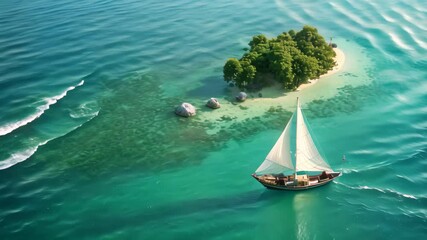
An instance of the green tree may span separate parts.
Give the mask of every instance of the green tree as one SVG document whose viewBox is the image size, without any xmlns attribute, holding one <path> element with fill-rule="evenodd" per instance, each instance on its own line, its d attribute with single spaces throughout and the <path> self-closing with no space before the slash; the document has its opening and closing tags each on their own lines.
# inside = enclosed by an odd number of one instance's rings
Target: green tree
<svg viewBox="0 0 427 240">
<path fill-rule="evenodd" d="M 295 34 L 295 40 L 297 44 L 298 49 L 301 49 L 302 53 L 310 57 L 316 58 L 318 62 L 319 70 L 321 74 L 325 73 L 334 66 L 333 56 L 334 58 L 335 53 L 331 47 L 327 43 L 323 37 L 318 33 L 316 28 L 309 26 L 304 26 L 302 30 Z"/>
<path fill-rule="evenodd" d="M 233 83 L 237 79 L 239 75 L 243 70 L 241 65 L 239 61 L 235 58 L 230 58 L 226 63 L 223 68 L 224 80 L 227 82 L 233 81 Z"/>
<path fill-rule="evenodd" d="M 318 65 L 318 60 L 313 57 L 309 57 L 305 55 L 301 54 L 299 55 L 294 56 L 293 61 L 293 66 L 292 67 L 294 75 L 294 80 L 293 87 L 297 87 L 301 84 L 306 82 L 310 79 L 316 78 L 319 77 L 318 70 L 319 66 Z"/>
<path fill-rule="evenodd" d="M 292 42 L 293 42 L 292 36 L 289 34 L 285 32 L 281 33 L 283 34 L 278 35 L 277 40 L 277 41 Z"/>
<path fill-rule="evenodd" d="M 239 88 L 244 88 L 250 85 L 261 85 L 267 83 L 266 79 L 270 76 L 274 76 L 275 80 L 288 89 L 295 89 L 302 83 L 306 82 L 310 79 L 316 78 L 325 73 L 335 65 L 333 58 L 336 55 L 332 48 L 328 45 L 322 36 L 318 33 L 316 28 L 309 26 L 305 26 L 298 33 L 293 30 L 279 34 L 276 38 L 268 39 L 263 34 L 254 36 L 249 43 L 250 49 L 244 54 L 240 60 L 234 58 L 228 59 L 223 69 L 225 82 L 234 81 Z"/>
<path fill-rule="evenodd" d="M 280 70 L 274 73 L 277 79 L 284 87 L 288 89 L 292 89 L 294 88 L 293 83 L 294 76 L 292 66 L 292 62 L 291 64 L 292 59 L 289 54 L 288 56 L 284 55 L 287 56 L 283 58 L 279 63 Z"/>
<path fill-rule="evenodd" d="M 242 71 L 238 76 L 236 80 L 237 86 L 240 87 L 245 87 L 254 83 L 254 81 L 256 74 L 256 68 L 246 61 L 241 61 Z"/>
<path fill-rule="evenodd" d="M 256 52 L 252 51 L 251 52 L 245 53 L 240 61 L 246 61 L 252 64 L 256 62 L 256 61 L 260 56 L 260 54 Z"/>
<path fill-rule="evenodd" d="M 269 41 L 268 40 L 265 35 L 261 34 L 259 35 L 257 35 L 253 37 L 249 44 L 249 45 L 251 48 L 252 49 L 256 46 L 260 44 L 265 44 Z"/>
</svg>

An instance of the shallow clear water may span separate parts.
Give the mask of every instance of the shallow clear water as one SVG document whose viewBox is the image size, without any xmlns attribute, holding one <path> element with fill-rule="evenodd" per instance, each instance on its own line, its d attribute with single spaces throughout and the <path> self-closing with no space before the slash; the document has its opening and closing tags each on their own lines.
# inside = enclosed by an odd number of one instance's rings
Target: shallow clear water
<svg viewBox="0 0 427 240">
<path fill-rule="evenodd" d="M 39 0 L 28 2 L 4 1 L 0 3 L 0 128 L 0 239 L 130 239 L 250 239 L 261 238 L 332 239 L 385 238 L 424 239 L 427 235 L 427 71 L 427 9 L 423 1 L 256 1 L 126 1 L 93 1 L 87 2 Z M 326 39 L 332 36 L 347 56 L 343 71 L 302 92 L 303 106 L 317 143 L 333 168 L 345 174 L 327 187 L 297 193 L 266 190 L 250 177 L 276 140 L 290 115 L 289 109 L 275 107 L 256 116 L 242 107 L 218 121 L 209 117 L 211 112 L 202 105 L 210 97 L 217 97 L 223 102 L 231 96 L 222 78 L 222 66 L 227 58 L 240 56 L 251 36 L 262 32 L 270 37 L 289 29 L 299 29 L 305 24 L 314 25 Z M 189 119 L 176 118 L 172 109 L 184 100 L 195 103 L 199 109 L 197 117 Z"/>
</svg>

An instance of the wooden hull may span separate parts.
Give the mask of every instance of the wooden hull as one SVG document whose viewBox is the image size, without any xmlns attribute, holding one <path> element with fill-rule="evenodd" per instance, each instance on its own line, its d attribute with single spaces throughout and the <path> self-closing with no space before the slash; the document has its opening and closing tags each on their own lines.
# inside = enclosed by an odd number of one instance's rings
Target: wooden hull
<svg viewBox="0 0 427 240">
<path fill-rule="evenodd" d="M 335 173 L 331 173 L 327 174 L 327 178 L 321 179 L 319 179 L 316 183 L 315 181 L 311 181 L 306 185 L 282 184 L 281 177 L 277 177 L 275 181 L 271 181 L 271 177 L 268 181 L 264 179 L 264 176 L 256 176 L 255 174 L 251 175 L 259 182 L 267 188 L 269 189 L 280 190 L 297 191 L 310 189 L 326 185 L 327 184 L 337 177 L 343 175 L 339 172 Z M 313 178 L 321 176 L 322 175 L 317 175 L 308 177 Z"/>
</svg>

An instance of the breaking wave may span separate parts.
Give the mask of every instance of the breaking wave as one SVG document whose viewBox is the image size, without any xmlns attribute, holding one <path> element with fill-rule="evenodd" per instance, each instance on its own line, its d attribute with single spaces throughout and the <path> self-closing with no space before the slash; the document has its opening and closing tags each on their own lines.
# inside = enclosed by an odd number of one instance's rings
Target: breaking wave
<svg viewBox="0 0 427 240">
<path fill-rule="evenodd" d="M 0 136 L 2 136 L 10 133 L 17 129 L 30 123 L 41 116 L 44 112 L 50 108 L 50 106 L 56 103 L 61 99 L 65 97 L 69 91 L 73 90 L 77 87 L 81 86 L 84 84 L 84 80 L 80 80 L 82 81 L 76 85 L 70 87 L 60 94 L 49 98 L 46 98 L 43 100 L 44 104 L 38 107 L 37 106 L 37 111 L 33 114 L 27 117 L 16 122 L 6 124 L 2 126 L 0 126 Z"/>
<path fill-rule="evenodd" d="M 92 117 L 85 122 L 75 127 L 63 134 L 47 140 L 40 143 L 35 146 L 28 147 L 28 148 L 9 155 L 11 156 L 6 159 L 1 161 L 0 162 L 0 170 L 6 169 L 26 160 L 36 153 L 39 147 L 42 146 L 55 139 L 66 135 L 70 133 L 79 128 L 96 117 L 98 112 L 92 116 Z"/>
<path fill-rule="evenodd" d="M 11 154 L 12 155 L 8 158 L 2 161 L 0 161 L 0 170 L 6 169 L 16 164 L 24 161 L 32 156 L 37 150 L 40 146 L 44 145 L 49 141 L 45 141 L 33 147 L 28 148 L 19 152 Z"/>
</svg>

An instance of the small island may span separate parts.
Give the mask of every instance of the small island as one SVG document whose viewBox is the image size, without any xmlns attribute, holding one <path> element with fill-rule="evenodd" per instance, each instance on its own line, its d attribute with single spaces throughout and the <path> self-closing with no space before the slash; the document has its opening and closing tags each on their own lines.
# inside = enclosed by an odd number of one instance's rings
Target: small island
<svg viewBox="0 0 427 240">
<path fill-rule="evenodd" d="M 224 80 L 235 85 L 240 89 L 253 90 L 258 90 L 276 81 L 286 89 L 293 90 L 297 89 L 302 83 L 307 83 L 309 79 L 315 79 L 326 73 L 334 67 L 335 63 L 334 59 L 335 55 L 332 44 L 328 44 L 322 36 L 318 33 L 317 29 L 311 26 L 304 26 L 302 30 L 298 32 L 292 30 L 282 33 L 275 38 L 269 39 L 264 35 L 255 35 L 249 43 L 250 49 L 247 50 L 239 60 L 235 58 L 228 59 L 223 68 Z"/>
</svg>

